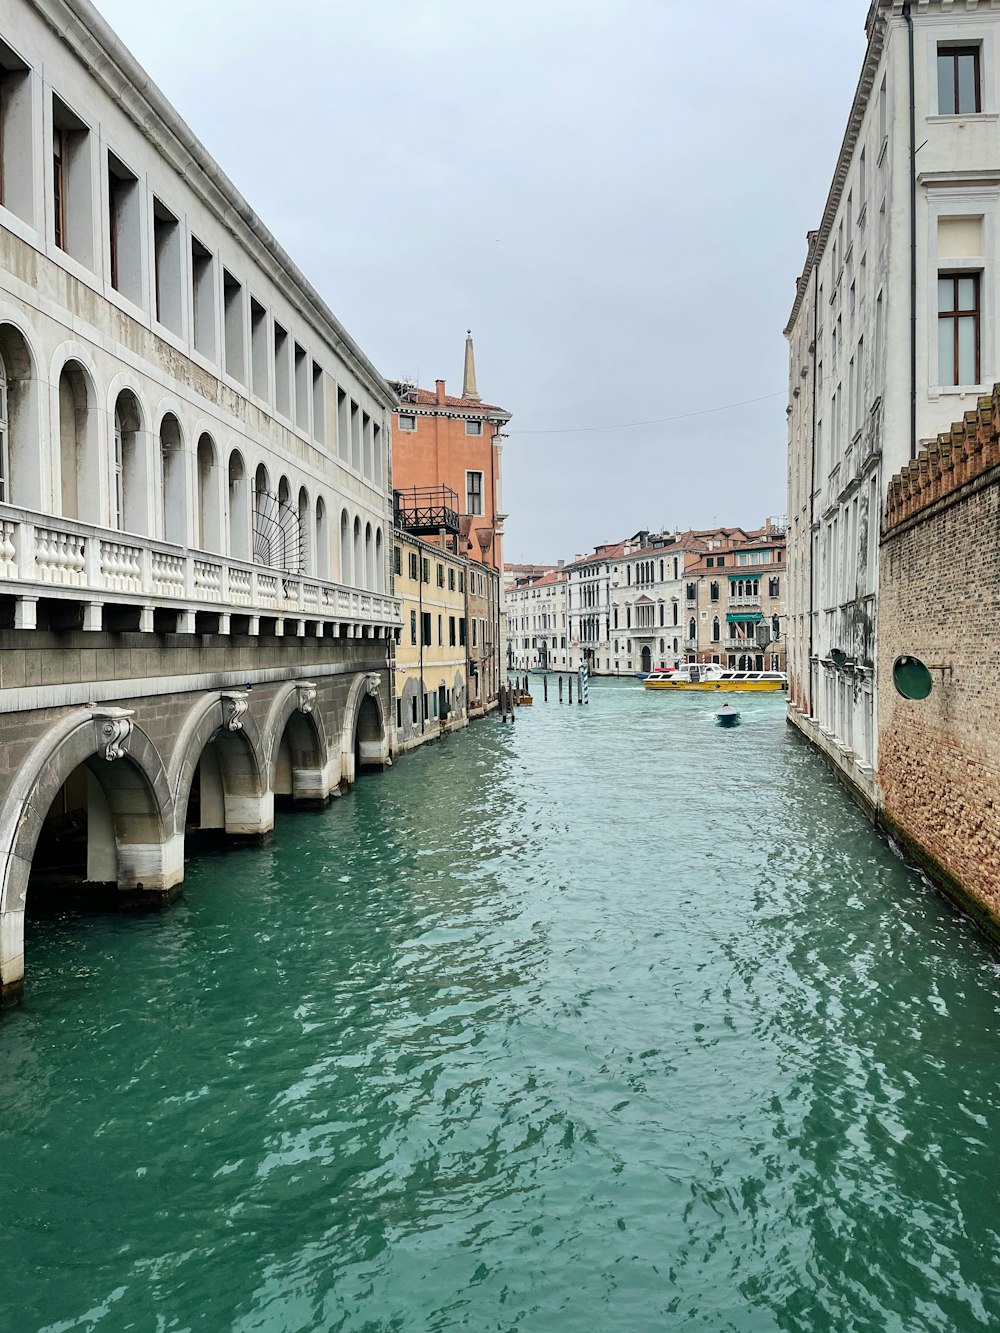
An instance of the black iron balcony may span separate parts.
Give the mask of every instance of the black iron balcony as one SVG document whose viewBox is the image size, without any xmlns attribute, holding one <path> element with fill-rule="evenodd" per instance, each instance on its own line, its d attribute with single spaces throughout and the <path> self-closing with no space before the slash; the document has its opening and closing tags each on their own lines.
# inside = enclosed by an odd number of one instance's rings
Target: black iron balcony
<svg viewBox="0 0 1000 1333">
<path fill-rule="evenodd" d="M 454 533 L 459 533 L 458 495 L 451 489 L 443 485 L 432 487 L 417 487 L 394 491 L 394 520 L 396 526 L 415 534 L 433 534 L 442 529 Z"/>
</svg>

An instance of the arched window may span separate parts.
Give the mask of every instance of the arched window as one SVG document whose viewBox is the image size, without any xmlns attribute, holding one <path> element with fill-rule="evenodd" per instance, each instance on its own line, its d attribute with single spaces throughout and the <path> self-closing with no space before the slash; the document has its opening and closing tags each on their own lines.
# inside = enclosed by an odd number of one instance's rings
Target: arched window
<svg viewBox="0 0 1000 1333">
<path fill-rule="evenodd" d="M 341 513 L 340 532 L 340 561 L 339 578 L 342 585 L 350 585 L 352 581 L 351 552 L 351 539 L 349 518 L 346 509 Z"/>
<path fill-rule="evenodd" d="M 218 469 L 214 443 L 208 433 L 203 433 L 199 439 L 196 453 L 198 502 L 197 511 L 197 548 L 205 551 L 218 552 L 221 543 Z"/>
<path fill-rule="evenodd" d="M 353 582 L 355 587 L 364 587 L 364 575 L 365 571 L 364 556 L 361 522 L 359 517 L 355 517 L 353 528 Z"/>
<path fill-rule="evenodd" d="M 374 545 L 371 523 L 367 523 L 365 529 L 365 587 L 370 590 L 374 590 L 375 584 Z"/>
<path fill-rule="evenodd" d="M 315 570 L 317 577 L 326 580 L 330 578 L 329 569 L 330 562 L 329 541 L 326 518 L 326 508 L 323 498 L 319 497 L 316 502 L 315 519 L 315 542 L 316 564 Z"/>
<path fill-rule="evenodd" d="M 385 582 L 384 559 L 382 530 L 380 526 L 376 529 L 375 540 L 375 590 L 380 593 L 385 592 Z"/>
<path fill-rule="evenodd" d="M 59 420 L 61 507 L 63 516 L 97 524 L 102 523 L 101 472 L 98 451 L 93 388 L 86 372 L 78 362 L 69 361 L 62 369 L 59 382 Z"/>
<path fill-rule="evenodd" d="M 184 471 L 184 458 L 179 422 L 174 414 L 168 413 L 163 418 L 159 430 L 161 483 L 161 532 L 164 540 L 179 545 L 186 545 L 188 540 L 186 521 L 187 504 Z"/>
<path fill-rule="evenodd" d="M 310 522 L 311 505 L 308 493 L 304 487 L 299 488 L 297 509 L 299 528 L 300 550 L 299 573 L 310 574 L 314 573 L 313 554 L 311 548 L 313 532 Z"/>
<path fill-rule="evenodd" d="M 41 483 L 42 451 L 40 447 L 37 413 L 38 387 L 31 354 L 21 332 L 11 325 L 0 325 L 0 501 L 39 509 L 43 508 Z"/>
<path fill-rule="evenodd" d="M 242 456 L 237 449 L 230 453 L 228 468 L 229 552 L 236 559 L 248 561 L 251 556 L 250 508 L 248 478 Z"/>
<path fill-rule="evenodd" d="M 688 631 L 688 637 L 689 641 L 695 641 L 697 636 L 696 621 L 693 618 L 689 620 Z"/>
<path fill-rule="evenodd" d="M 710 584 L 710 601 L 719 601 L 719 583 L 713 580 Z"/>
<path fill-rule="evenodd" d="M 111 526 L 131 533 L 146 534 L 149 527 L 149 498 L 151 489 L 146 460 L 140 407 L 136 395 L 129 390 L 123 390 L 116 399 L 113 420 L 112 473 L 110 494 L 111 502 Z"/>
<path fill-rule="evenodd" d="M 679 610 L 678 603 L 675 599 L 672 604 L 672 625 L 677 626 L 679 622 Z"/>
<path fill-rule="evenodd" d="M 712 636 L 713 642 L 719 642 L 721 637 L 721 630 L 719 618 L 717 616 L 713 618 L 713 625 Z"/>
</svg>

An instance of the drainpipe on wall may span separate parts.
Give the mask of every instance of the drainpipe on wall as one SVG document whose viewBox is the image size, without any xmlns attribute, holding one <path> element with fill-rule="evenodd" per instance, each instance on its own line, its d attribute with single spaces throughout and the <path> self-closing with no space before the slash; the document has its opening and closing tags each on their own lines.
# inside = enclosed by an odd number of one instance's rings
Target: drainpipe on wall
<svg viewBox="0 0 1000 1333">
<path fill-rule="evenodd" d="M 915 89 L 914 64 L 914 33 L 910 2 L 906 0 L 902 9 L 902 14 L 907 26 L 908 51 L 909 107 L 909 172 L 910 216 L 910 459 L 915 459 L 917 455 L 917 342 L 917 263 L 916 240 Z"/>
</svg>

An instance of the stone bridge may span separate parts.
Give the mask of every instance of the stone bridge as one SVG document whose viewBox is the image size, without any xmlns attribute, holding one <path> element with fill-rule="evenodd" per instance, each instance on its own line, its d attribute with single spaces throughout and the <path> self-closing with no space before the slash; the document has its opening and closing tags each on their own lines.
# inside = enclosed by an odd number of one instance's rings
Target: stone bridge
<svg viewBox="0 0 1000 1333">
<path fill-rule="evenodd" d="M 390 755 L 391 687 L 384 640 L 343 641 L 333 662 L 329 652 L 310 650 L 309 640 L 277 641 L 275 666 L 266 666 L 260 650 L 242 667 L 240 648 L 223 638 L 185 654 L 197 674 L 177 674 L 169 652 L 143 651 L 134 661 L 126 648 L 83 649 L 61 644 L 50 653 L 28 653 L 23 673 L 43 680 L 47 666 L 67 674 L 76 662 L 79 681 L 8 685 L 18 671 L 17 652 L 2 652 L 0 735 L 0 1007 L 19 1001 L 23 991 L 25 905 L 39 882 L 106 886 L 123 907 L 158 907 L 173 900 L 184 880 L 186 840 L 203 830 L 236 840 L 266 840 L 272 832 L 276 797 L 300 807 L 319 806 L 353 784 L 359 767 L 382 768 Z M 142 678 L 114 679 L 115 667 L 125 676 L 140 665 Z"/>
</svg>

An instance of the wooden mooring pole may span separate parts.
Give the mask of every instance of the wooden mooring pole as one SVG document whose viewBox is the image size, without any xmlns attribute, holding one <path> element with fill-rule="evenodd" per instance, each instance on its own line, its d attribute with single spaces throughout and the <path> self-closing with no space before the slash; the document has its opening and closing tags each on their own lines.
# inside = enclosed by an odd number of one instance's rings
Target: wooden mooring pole
<svg viewBox="0 0 1000 1333">
<path fill-rule="evenodd" d="M 563 678 L 560 674 L 558 678 L 558 689 L 559 703 L 563 704 L 563 699 L 564 685 Z"/>
</svg>

